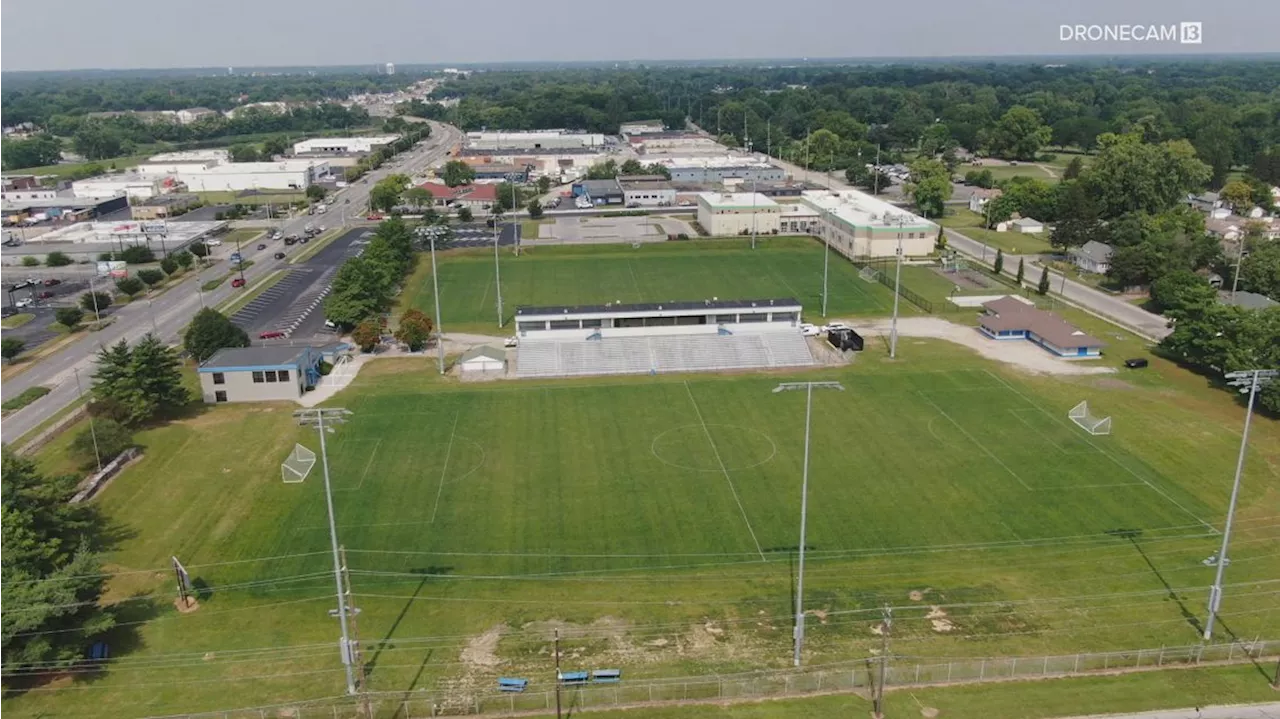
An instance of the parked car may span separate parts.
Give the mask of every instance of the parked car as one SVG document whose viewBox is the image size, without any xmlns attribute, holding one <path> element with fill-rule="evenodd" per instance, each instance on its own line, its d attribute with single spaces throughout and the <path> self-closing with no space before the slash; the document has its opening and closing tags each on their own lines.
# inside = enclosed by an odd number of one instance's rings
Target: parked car
<svg viewBox="0 0 1280 719">
<path fill-rule="evenodd" d="M 803 336 L 809 337 L 810 336 L 817 336 L 821 334 L 821 328 L 815 325 L 808 323 L 802 323 L 800 326 Z"/>
<path fill-rule="evenodd" d="M 48 299 L 54 297 L 54 293 L 51 291 L 45 290 L 47 291 L 42 291 L 36 294 L 36 299 Z"/>
<path fill-rule="evenodd" d="M 265 250 L 267 246 L 266 244 L 261 244 L 257 245 L 257 250 L 262 251 L 260 250 Z"/>
<path fill-rule="evenodd" d="M 1127 368 L 1134 369 L 1148 367 L 1149 363 L 1148 359 L 1144 358 L 1132 358 L 1124 360 L 1124 364 Z"/>
<path fill-rule="evenodd" d="M 327 319 L 324 322 L 324 326 L 329 329 L 334 330 L 338 329 L 338 324 L 331 320 Z"/>
<path fill-rule="evenodd" d="M 222 245 L 222 241 L 218 239 L 209 239 L 204 241 L 204 244 L 209 247 L 217 247 Z"/>
<path fill-rule="evenodd" d="M 278 252 L 273 255 L 273 258 L 277 260 L 284 259 L 286 256 L 284 252 Z"/>
<path fill-rule="evenodd" d="M 231 286 L 234 288 L 239 288 L 245 286 L 245 279 L 237 277 L 231 281 Z"/>
<path fill-rule="evenodd" d="M 518 347 L 518 339 L 515 335 L 504 339 L 504 347 Z"/>
<path fill-rule="evenodd" d="M 51 279 L 46 279 L 43 283 L 45 287 L 55 286 L 61 284 L 62 280 L 54 278 L 49 278 Z"/>
<path fill-rule="evenodd" d="M 286 337 L 284 331 L 273 330 L 271 331 L 265 331 L 260 333 L 259 338 L 262 339 L 270 339 Z"/>
<path fill-rule="evenodd" d="M 839 322 L 834 322 L 821 327 L 821 331 L 824 333 L 829 333 L 835 330 L 849 329 L 846 324 Z"/>
<path fill-rule="evenodd" d="M 17 300 L 13 305 L 18 308 L 25 308 L 30 307 L 34 304 L 34 300 L 30 298 L 25 298 Z"/>
<path fill-rule="evenodd" d="M 366 216 L 366 220 L 373 221 L 379 221 L 383 219 L 383 215 L 378 213 L 371 213 Z"/>
</svg>

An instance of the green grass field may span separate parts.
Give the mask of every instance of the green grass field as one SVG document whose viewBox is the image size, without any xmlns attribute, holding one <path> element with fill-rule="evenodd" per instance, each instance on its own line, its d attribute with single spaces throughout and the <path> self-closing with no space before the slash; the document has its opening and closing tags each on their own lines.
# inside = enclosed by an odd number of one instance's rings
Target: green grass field
<svg viewBox="0 0 1280 719">
<path fill-rule="evenodd" d="M 1039 235 L 1029 235 L 1013 232 L 998 232 L 984 228 L 982 216 L 965 208 L 960 208 L 949 211 L 940 223 L 945 227 L 956 230 L 975 240 L 1012 254 L 1036 254 L 1053 252 L 1047 232 Z"/>
<path fill-rule="evenodd" d="M 647 302 L 708 299 L 712 297 L 745 299 L 795 297 L 805 306 L 807 321 L 820 321 L 823 261 L 821 245 L 809 238 L 783 237 L 764 240 L 754 252 L 746 240 L 719 240 L 644 244 L 638 249 L 617 245 L 558 246 L 527 250 L 517 257 L 505 250 L 500 257 L 505 319 L 510 322 L 518 305 L 561 305 Z M 443 323 L 447 330 L 493 331 L 496 315 L 493 250 L 463 249 L 441 254 L 439 275 Z M 858 269 L 833 252 L 829 267 L 830 316 L 887 315 L 892 309 L 892 293 L 884 287 L 858 279 Z M 433 313 L 430 261 L 426 258 L 407 282 L 404 304 Z M 915 311 L 904 303 L 906 313 Z"/>
</svg>

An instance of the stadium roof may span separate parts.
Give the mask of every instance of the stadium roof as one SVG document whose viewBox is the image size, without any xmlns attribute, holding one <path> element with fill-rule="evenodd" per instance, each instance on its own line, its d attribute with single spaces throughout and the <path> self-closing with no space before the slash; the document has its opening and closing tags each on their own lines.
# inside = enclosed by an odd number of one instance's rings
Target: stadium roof
<svg viewBox="0 0 1280 719">
<path fill-rule="evenodd" d="M 515 309 L 517 317 L 605 313 L 630 314 L 650 312 L 710 310 L 732 309 L 737 310 L 757 308 L 801 308 L 800 302 L 793 298 L 726 300 L 712 299 L 697 301 L 678 301 L 655 303 L 615 303 L 600 305 L 562 306 L 520 306 Z"/>
</svg>

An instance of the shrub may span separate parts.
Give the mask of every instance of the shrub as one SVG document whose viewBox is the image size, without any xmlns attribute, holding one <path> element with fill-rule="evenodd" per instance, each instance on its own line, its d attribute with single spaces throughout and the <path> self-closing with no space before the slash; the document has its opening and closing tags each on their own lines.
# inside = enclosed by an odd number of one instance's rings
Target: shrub
<svg viewBox="0 0 1280 719">
<path fill-rule="evenodd" d="M 154 253 L 151 248 L 144 245 L 134 245 L 124 249 L 120 254 L 120 258 L 128 264 L 141 264 L 154 262 L 156 258 Z"/>
<path fill-rule="evenodd" d="M 33 256 L 24 256 L 22 259 L 22 266 L 27 267 L 35 267 L 40 265 L 39 259 Z"/>
<path fill-rule="evenodd" d="M 106 262 L 110 261 L 114 258 L 111 252 L 100 253 L 97 257 L 97 261 L 102 262 Z"/>
<path fill-rule="evenodd" d="M 75 328 L 84 317 L 84 312 L 78 308 L 72 307 L 64 307 L 56 310 L 55 315 L 56 321 L 69 329 Z"/>
<path fill-rule="evenodd" d="M 46 257 L 45 264 L 50 267 L 60 267 L 73 264 L 74 260 L 65 253 L 58 251 L 52 251 Z"/>
<path fill-rule="evenodd" d="M 167 275 L 172 275 L 178 270 L 178 262 L 172 257 L 166 257 L 161 260 L 160 265 L 161 270 Z"/>
<path fill-rule="evenodd" d="M 140 292 L 144 289 L 143 283 L 139 279 L 131 277 L 125 277 L 116 281 L 116 287 L 121 293 L 131 298 Z"/>
<path fill-rule="evenodd" d="M 165 276 L 161 270 L 148 268 L 136 271 L 137 278 L 146 283 L 148 286 L 153 287 L 163 281 Z"/>
<path fill-rule="evenodd" d="M 78 462 L 82 468 L 96 468 L 99 456 L 104 465 L 134 444 L 132 434 L 128 428 L 113 419 L 103 418 L 94 420 L 91 428 L 84 429 L 75 436 L 68 450 L 71 457 Z"/>
<path fill-rule="evenodd" d="M 80 297 L 79 303 L 81 308 L 87 312 L 100 312 L 111 305 L 112 301 L 112 296 L 108 293 L 95 291 L 83 293 Z"/>
</svg>

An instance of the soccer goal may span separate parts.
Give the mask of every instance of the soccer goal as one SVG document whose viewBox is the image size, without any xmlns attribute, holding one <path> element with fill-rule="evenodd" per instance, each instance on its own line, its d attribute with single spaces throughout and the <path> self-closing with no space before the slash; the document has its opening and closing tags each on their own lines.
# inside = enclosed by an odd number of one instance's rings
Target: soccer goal
<svg viewBox="0 0 1280 719">
<path fill-rule="evenodd" d="M 281 466 L 282 476 L 284 483 L 300 483 L 304 481 L 316 463 L 316 454 L 301 444 L 296 444 L 294 448 Z"/>
<path fill-rule="evenodd" d="M 878 281 L 879 270 L 869 266 L 860 269 L 859 276 L 862 280 L 869 282 L 874 282 Z"/>
<path fill-rule="evenodd" d="M 1110 435 L 1112 422 L 1111 417 L 1097 417 L 1091 413 L 1087 401 L 1082 401 L 1068 412 L 1068 416 L 1073 422 L 1093 435 Z"/>
</svg>

